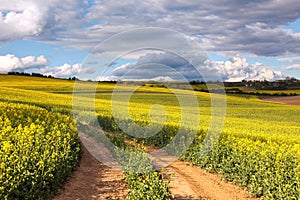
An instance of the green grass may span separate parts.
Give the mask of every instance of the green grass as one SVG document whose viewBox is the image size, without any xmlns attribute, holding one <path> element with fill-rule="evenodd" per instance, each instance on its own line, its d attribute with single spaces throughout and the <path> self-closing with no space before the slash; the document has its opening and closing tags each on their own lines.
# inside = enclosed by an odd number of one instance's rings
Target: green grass
<svg viewBox="0 0 300 200">
<path fill-rule="evenodd" d="M 241 91 L 248 92 L 255 92 L 269 94 L 277 94 L 275 93 L 279 94 L 283 93 L 284 94 L 288 94 L 288 95 L 292 93 L 297 93 L 295 94 L 300 95 L 300 91 L 299 89 L 291 90 L 259 90 L 251 89 L 243 87 L 231 87 L 233 88 L 228 87 L 225 89 L 232 89 L 237 88 L 241 90 Z"/>
</svg>

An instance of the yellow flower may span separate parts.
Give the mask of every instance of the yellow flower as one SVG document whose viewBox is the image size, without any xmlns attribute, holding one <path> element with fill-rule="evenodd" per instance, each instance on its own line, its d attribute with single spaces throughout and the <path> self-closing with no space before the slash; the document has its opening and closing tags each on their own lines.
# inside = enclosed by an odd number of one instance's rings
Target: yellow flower
<svg viewBox="0 0 300 200">
<path fill-rule="evenodd" d="M 6 141 L 2 142 L 2 148 L 4 152 L 6 152 L 10 151 L 11 147 L 11 146 L 10 142 Z"/>
</svg>

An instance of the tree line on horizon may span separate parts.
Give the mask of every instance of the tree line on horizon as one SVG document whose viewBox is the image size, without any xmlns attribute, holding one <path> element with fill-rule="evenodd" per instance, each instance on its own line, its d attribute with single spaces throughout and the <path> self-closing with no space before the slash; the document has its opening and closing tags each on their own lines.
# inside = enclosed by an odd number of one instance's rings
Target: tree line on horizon
<svg viewBox="0 0 300 200">
<path fill-rule="evenodd" d="M 243 80 L 239 82 L 224 82 L 217 80 L 219 81 L 210 81 L 204 82 L 206 81 L 193 80 L 188 83 L 192 85 L 213 84 L 224 84 L 225 88 L 232 87 L 243 87 L 251 89 L 260 90 L 293 90 L 300 89 L 300 80 L 297 79 L 293 77 L 286 77 L 286 79 L 280 80 L 271 81 L 265 80 Z M 19 72 L 14 71 L 6 73 L 9 75 L 28 76 L 36 77 L 51 78 L 57 78 L 55 77 L 50 75 L 46 75 L 39 73 L 34 73 Z M 148 80 L 150 81 L 126 81 L 122 80 L 116 81 L 112 80 L 110 81 L 99 81 L 97 82 L 112 83 L 129 83 L 144 82 L 148 84 L 150 83 L 153 84 L 159 84 L 163 82 Z M 65 79 L 70 80 L 80 80 L 79 78 L 74 76 L 74 77 L 63 78 Z"/>
</svg>

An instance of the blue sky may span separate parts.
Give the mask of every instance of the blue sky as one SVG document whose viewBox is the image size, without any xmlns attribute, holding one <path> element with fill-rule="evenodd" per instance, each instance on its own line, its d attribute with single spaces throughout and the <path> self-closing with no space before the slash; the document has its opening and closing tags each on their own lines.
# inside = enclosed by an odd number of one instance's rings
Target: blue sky
<svg viewBox="0 0 300 200">
<path fill-rule="evenodd" d="M 292 30 L 295 32 L 300 33 L 300 19 L 298 19 L 293 22 L 283 26 L 283 28 L 287 29 L 291 29 Z"/>
<path fill-rule="evenodd" d="M 16 55 L 17 57 L 36 56 L 44 55 L 47 60 L 48 60 L 50 65 L 53 66 L 59 66 L 68 63 L 72 64 L 81 63 L 84 57 L 86 57 L 88 53 L 88 51 L 80 51 L 69 48 L 56 44 L 49 44 L 37 41 L 27 40 L 17 40 L 13 41 L 4 43 L 0 49 L 0 53 L 1 55 L 12 54 Z"/>
<path fill-rule="evenodd" d="M 177 31 L 197 41 L 206 52 L 211 60 L 216 61 L 215 67 L 212 71 L 219 74 L 226 80 L 257 79 L 267 79 L 271 80 L 282 79 L 289 75 L 300 79 L 300 6 L 297 0 L 280 1 L 276 0 L 260 1 L 250 1 L 222 0 L 212 2 L 175 0 L 116 1 L 96 0 L 66 0 L 63 5 L 57 0 L 38 1 L 34 0 L 3 0 L 0 6 L 0 32 L 0 73 L 6 73 L 10 71 L 19 71 L 38 72 L 59 77 L 79 76 L 95 78 L 101 76 L 95 68 L 87 66 L 85 58 L 89 55 L 98 44 L 117 34 L 134 29 L 150 27 L 159 27 Z M 119 78 L 116 74 L 127 69 L 128 63 L 138 62 L 145 56 L 152 53 L 147 51 L 144 55 L 136 55 L 136 57 L 121 57 L 116 65 L 109 72 L 107 78 Z M 117 49 L 127 45 L 125 40 L 113 45 Z M 103 65 L 112 58 L 108 57 L 99 57 Z M 170 43 L 175 39 L 171 37 L 161 42 Z M 133 35 L 138 39 L 142 36 Z M 167 60 L 167 56 L 160 56 Z"/>
</svg>

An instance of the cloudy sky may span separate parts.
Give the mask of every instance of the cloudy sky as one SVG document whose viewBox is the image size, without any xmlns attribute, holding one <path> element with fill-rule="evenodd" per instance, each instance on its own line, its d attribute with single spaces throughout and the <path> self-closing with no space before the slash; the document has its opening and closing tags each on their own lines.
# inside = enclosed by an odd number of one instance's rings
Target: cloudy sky
<svg viewBox="0 0 300 200">
<path fill-rule="evenodd" d="M 102 54 L 101 61 L 95 60 L 93 66 L 91 60 L 86 61 L 87 57 L 97 45 L 114 35 L 126 31 L 149 27 L 158 27 L 173 30 L 182 33 L 188 38 L 198 43 L 211 60 L 206 62 L 206 69 L 203 73 L 216 73 L 225 80 L 260 79 L 274 80 L 290 76 L 300 78 L 300 5 L 298 0 L 219 0 L 215 1 L 155 0 L 110 1 L 106 0 L 67 0 L 63 1 L 53 0 L 0 0 L 0 73 L 11 71 L 39 72 L 60 77 L 79 76 L 83 74 L 87 77 L 103 77 L 95 68 L 95 63 L 99 65 L 108 63 L 111 68 L 108 72 L 106 78 L 119 78 L 131 71 L 130 77 L 135 77 L 142 73 L 146 73 L 144 64 L 162 62 L 163 65 L 169 65 L 183 75 L 193 79 L 194 71 L 187 68 L 189 59 L 183 61 L 172 54 L 164 52 L 146 52 L 142 54 L 133 54 L 119 58 L 117 62 L 112 64 L 110 54 Z M 143 36 L 135 35 L 121 39 L 105 51 L 120 50 L 136 39 L 149 38 L 146 31 Z M 148 34 L 160 39 L 158 43 L 182 45 L 175 38 L 158 31 Z M 172 72 L 166 72 L 161 73 L 149 78 L 163 78 L 171 79 Z M 150 73 L 159 71 L 159 66 L 151 68 Z"/>
</svg>

